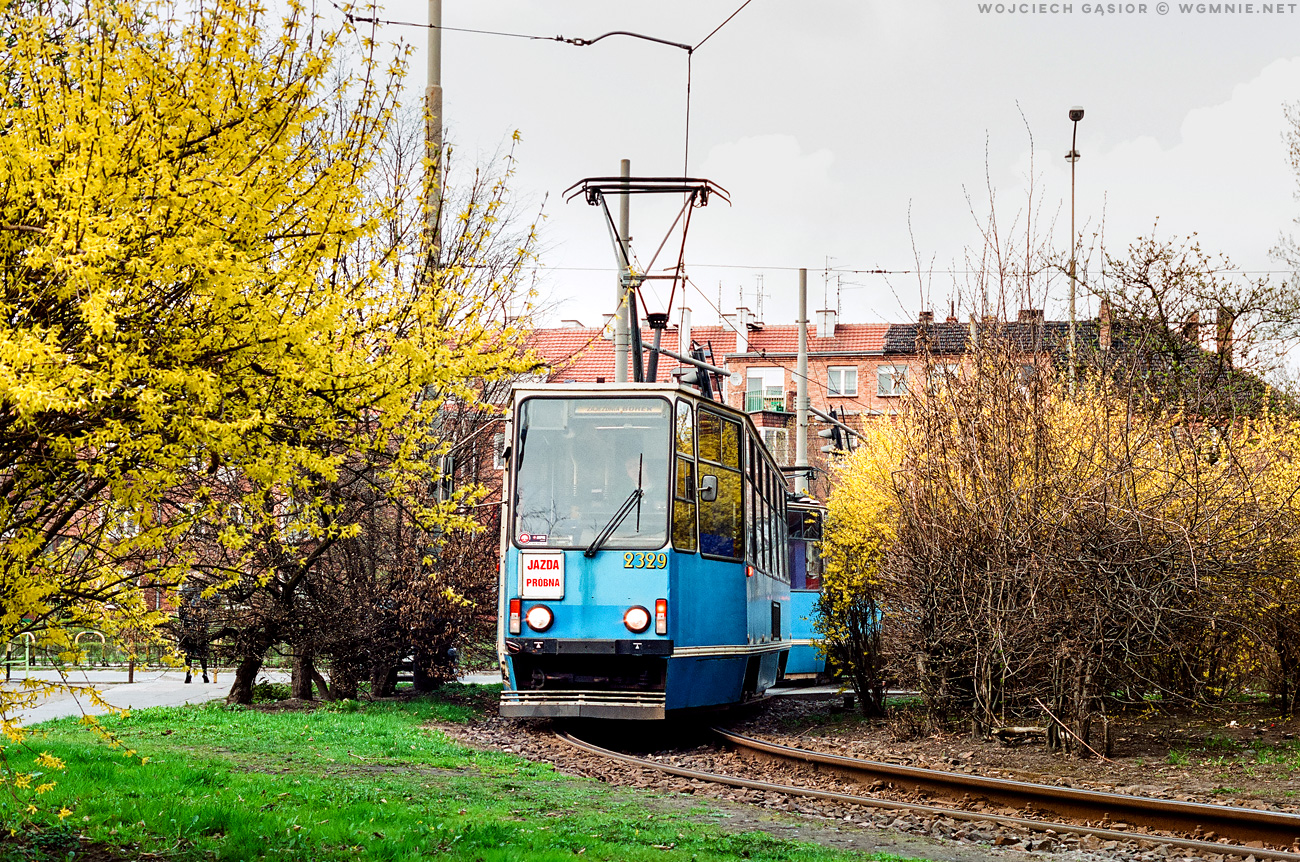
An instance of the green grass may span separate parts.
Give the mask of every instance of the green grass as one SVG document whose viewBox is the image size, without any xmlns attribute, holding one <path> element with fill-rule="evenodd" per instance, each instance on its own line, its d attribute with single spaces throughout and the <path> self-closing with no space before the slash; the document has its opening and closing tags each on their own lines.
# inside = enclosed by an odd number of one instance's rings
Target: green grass
<svg viewBox="0 0 1300 862">
<path fill-rule="evenodd" d="M 1204 748 L 1208 751 L 1222 751 L 1237 752 L 1240 748 L 1239 744 L 1234 740 L 1226 735 L 1218 734 L 1212 734 L 1205 739 Z"/>
<path fill-rule="evenodd" d="M 1270 745 L 1257 740 L 1252 746 L 1257 764 L 1264 765 L 1280 765 L 1287 766 L 1293 769 L 1300 769 L 1300 740 L 1292 740 L 1282 742 L 1276 745 Z"/>
<path fill-rule="evenodd" d="M 58 786 L 40 800 L 46 809 L 65 804 L 74 811 L 60 828 L 52 816 L 38 815 L 37 839 L 21 846 L 0 845 L 0 859 L 63 859 L 69 825 L 94 840 L 183 860 L 302 859 L 415 860 L 436 856 L 469 860 L 570 860 L 574 858 L 624 860 L 784 860 L 814 862 L 864 857 L 779 840 L 760 832 L 731 834 L 686 811 L 686 807 L 589 780 L 563 776 L 550 768 L 506 753 L 478 751 L 459 746 L 430 723 L 465 721 L 496 695 L 496 687 L 453 686 L 434 698 L 310 712 L 264 712 L 213 705 L 139 711 L 124 719 L 104 722 L 150 760 L 144 766 L 101 744 L 69 720 L 47 724 L 28 752 L 9 746 L 7 755 L 21 769 L 35 752 L 46 751 L 65 760 L 68 769 L 57 775 Z M 0 793 L 0 820 L 11 827 L 21 822 L 14 800 Z"/>
</svg>

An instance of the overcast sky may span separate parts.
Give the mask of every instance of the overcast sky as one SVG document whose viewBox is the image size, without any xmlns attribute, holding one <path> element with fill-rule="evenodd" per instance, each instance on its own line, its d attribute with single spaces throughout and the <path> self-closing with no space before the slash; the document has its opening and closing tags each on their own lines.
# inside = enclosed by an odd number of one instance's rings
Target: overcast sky
<svg viewBox="0 0 1300 862">
<path fill-rule="evenodd" d="M 1080 230 L 1092 235 L 1104 223 L 1106 245 L 1114 254 L 1158 223 L 1161 237 L 1196 232 L 1205 248 L 1227 253 L 1247 271 L 1282 270 L 1269 253 L 1300 212 L 1285 143 L 1285 105 L 1300 97 L 1300 4 L 1025 3 L 754 0 L 693 55 L 688 172 L 729 189 L 733 206 L 718 202 L 696 212 L 686 251 L 687 272 L 703 292 L 688 296 L 697 324 L 714 322 L 719 293 L 728 312 L 740 301 L 753 308 L 761 282 L 765 323 L 793 322 L 798 267 L 808 267 L 812 308 L 823 307 L 823 269 L 842 282 L 842 320 L 858 322 L 911 320 L 923 303 L 915 262 L 934 268 L 925 302 L 943 317 L 967 249 L 981 240 L 967 197 L 985 214 L 991 182 L 1004 228 L 1024 211 L 1031 161 L 1043 240 L 1067 250 L 1070 218 L 1069 107 L 1081 104 L 1076 212 Z M 545 199 L 541 288 L 561 316 L 595 324 L 614 302 L 614 254 L 599 210 L 560 195 L 582 177 L 616 174 L 620 158 L 630 158 L 634 176 L 682 175 L 687 54 L 676 48 L 620 37 L 589 46 L 447 31 L 442 38 L 446 125 L 461 164 L 492 158 L 518 129 L 516 194 L 536 207 Z M 444 0 L 444 26 L 590 39 L 612 30 L 628 30 L 696 45 L 744 0 L 473 0 Z M 636 198 L 631 212 L 634 249 L 647 262 L 672 221 L 674 203 Z M 416 43 L 412 84 L 423 85 L 425 32 L 416 28 L 384 27 L 382 36 Z M 393 0 L 382 12 L 393 19 L 426 22 L 426 2 Z M 1048 286 L 1048 316 L 1064 316 L 1066 281 L 1058 278 Z"/>
</svg>

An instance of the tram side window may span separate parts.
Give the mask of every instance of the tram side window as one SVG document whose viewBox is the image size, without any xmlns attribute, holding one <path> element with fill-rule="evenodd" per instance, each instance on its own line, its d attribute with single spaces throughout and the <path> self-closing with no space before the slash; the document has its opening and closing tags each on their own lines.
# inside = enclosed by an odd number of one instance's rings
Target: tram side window
<svg viewBox="0 0 1300 862">
<path fill-rule="evenodd" d="M 712 501 L 701 500 L 699 504 L 700 551 L 706 554 L 735 559 L 743 556 L 743 479 L 741 471 L 740 424 L 701 408 L 698 413 L 698 433 L 700 486 L 716 479 L 717 493 Z"/>
<path fill-rule="evenodd" d="M 781 578 L 785 583 L 790 583 L 791 575 L 788 565 L 789 560 L 788 555 L 779 551 L 787 546 L 789 539 L 787 531 L 787 512 L 784 493 L 785 492 L 784 483 L 778 479 L 777 496 L 779 509 L 775 521 L 779 536 L 778 549 L 778 565 L 781 571 Z"/>
<path fill-rule="evenodd" d="M 763 513 L 764 503 L 762 492 L 763 462 L 757 458 L 754 467 L 753 508 L 751 530 L 754 537 L 754 561 L 756 566 L 765 571 L 766 567 L 765 556 L 765 529 Z"/>
<path fill-rule="evenodd" d="M 768 469 L 766 490 L 768 499 L 767 520 L 770 539 L 769 552 L 772 576 L 785 582 L 789 582 L 787 543 L 784 502 L 784 484 L 778 471 Z"/>
<path fill-rule="evenodd" d="M 824 566 L 820 550 L 820 543 L 823 537 L 824 522 L 822 512 L 807 512 L 804 516 L 807 520 L 804 534 L 807 546 L 806 567 L 806 584 L 808 589 L 821 589 Z"/>
<path fill-rule="evenodd" d="M 673 545 L 676 550 L 690 552 L 697 551 L 695 456 L 695 431 L 691 403 L 678 399 L 676 425 L 676 466 L 673 508 Z"/>
<path fill-rule="evenodd" d="M 698 416 L 698 452 L 700 460 L 715 463 L 721 463 L 721 417 L 706 410 L 700 410 Z"/>
<path fill-rule="evenodd" d="M 756 561 L 755 544 L 755 532 L 752 527 L 755 523 L 754 515 L 755 509 L 755 501 L 753 485 L 746 477 L 743 490 L 744 506 L 744 523 L 751 526 L 747 531 L 747 536 L 745 548 L 745 555 L 747 559 Z"/>
<path fill-rule="evenodd" d="M 817 510 L 793 509 L 787 511 L 786 521 L 789 526 L 789 565 L 792 588 L 816 590 L 821 588 L 823 565 L 818 545 L 822 537 L 822 512 Z"/>
<path fill-rule="evenodd" d="M 772 563 L 773 549 L 772 513 L 771 494 L 771 473 L 767 463 L 763 461 L 762 466 L 761 496 L 762 500 L 761 516 L 762 528 L 762 555 L 764 572 L 775 575 L 775 567 Z"/>
<path fill-rule="evenodd" d="M 757 462 L 757 457 L 754 438 L 750 437 L 748 443 L 745 470 L 745 510 L 744 515 L 746 527 L 746 557 L 757 565 L 758 559 L 758 544 L 757 521 L 755 516 L 756 508 L 756 499 L 754 478 Z"/>
</svg>

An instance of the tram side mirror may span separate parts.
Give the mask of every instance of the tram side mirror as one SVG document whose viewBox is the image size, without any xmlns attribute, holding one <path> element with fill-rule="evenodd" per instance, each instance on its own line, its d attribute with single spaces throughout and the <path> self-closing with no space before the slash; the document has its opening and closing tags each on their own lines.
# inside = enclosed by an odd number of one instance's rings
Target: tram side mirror
<svg viewBox="0 0 1300 862">
<path fill-rule="evenodd" d="M 701 475 L 698 491 L 699 499 L 704 502 L 712 502 L 717 499 L 718 485 L 718 477 L 714 475 Z"/>
</svg>

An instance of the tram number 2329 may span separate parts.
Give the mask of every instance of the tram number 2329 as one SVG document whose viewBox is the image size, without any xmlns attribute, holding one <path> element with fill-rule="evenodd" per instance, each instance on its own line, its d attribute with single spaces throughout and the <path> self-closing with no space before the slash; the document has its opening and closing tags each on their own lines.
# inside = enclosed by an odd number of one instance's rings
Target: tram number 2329
<svg viewBox="0 0 1300 862">
<path fill-rule="evenodd" d="M 624 554 L 624 568 L 645 569 L 661 569 L 667 567 L 667 553 L 628 552 Z"/>
</svg>

